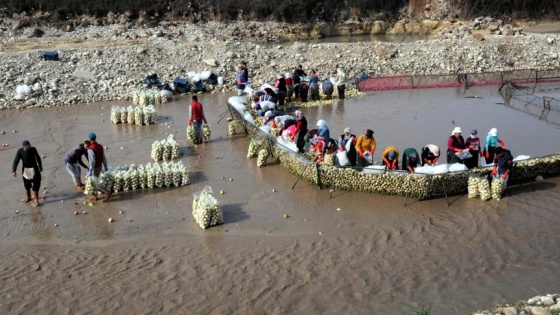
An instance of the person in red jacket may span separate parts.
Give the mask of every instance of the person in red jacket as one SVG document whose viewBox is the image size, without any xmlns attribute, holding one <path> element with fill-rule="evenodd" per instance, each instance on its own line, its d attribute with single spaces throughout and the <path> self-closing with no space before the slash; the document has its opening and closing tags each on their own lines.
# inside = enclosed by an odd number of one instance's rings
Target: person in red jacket
<svg viewBox="0 0 560 315">
<path fill-rule="evenodd" d="M 456 153 L 462 153 L 466 148 L 466 144 L 464 139 L 461 134 L 462 132 L 460 127 L 455 127 L 453 131 L 452 130 L 452 135 L 448 138 L 447 147 L 448 147 L 447 154 L 447 164 L 459 163 L 463 163 L 463 161 Z"/>
<path fill-rule="evenodd" d="M 87 139 L 90 143 L 87 148 L 88 152 L 88 159 L 90 166 L 89 165 L 88 176 L 91 177 L 98 177 L 100 174 L 103 167 L 105 172 L 109 171 L 108 170 L 108 166 L 103 146 L 96 141 L 96 133 L 89 133 Z M 112 187 L 104 187 L 101 185 L 97 185 L 97 188 L 107 196 L 103 202 L 105 202 L 109 200 L 113 192 Z M 97 200 L 97 196 L 90 196 L 90 199 Z"/>
<path fill-rule="evenodd" d="M 195 133 L 195 145 L 203 142 L 202 134 L 202 123 L 208 124 L 205 117 L 202 105 L 198 100 L 197 95 L 192 95 L 192 101 L 190 105 L 190 118 L 188 122 L 188 126 L 193 126 Z"/>
</svg>

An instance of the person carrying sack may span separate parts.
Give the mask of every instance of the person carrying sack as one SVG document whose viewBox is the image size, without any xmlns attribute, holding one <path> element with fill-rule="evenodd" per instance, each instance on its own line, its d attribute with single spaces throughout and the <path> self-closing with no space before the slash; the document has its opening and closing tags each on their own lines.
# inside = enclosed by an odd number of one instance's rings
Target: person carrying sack
<svg viewBox="0 0 560 315">
<path fill-rule="evenodd" d="M 188 122 L 188 126 L 193 126 L 195 134 L 195 144 L 202 143 L 203 139 L 202 134 L 202 123 L 207 124 L 207 121 L 205 117 L 202 105 L 198 100 L 198 97 L 195 95 L 192 96 L 192 101 L 190 105 L 190 118 Z"/>
</svg>

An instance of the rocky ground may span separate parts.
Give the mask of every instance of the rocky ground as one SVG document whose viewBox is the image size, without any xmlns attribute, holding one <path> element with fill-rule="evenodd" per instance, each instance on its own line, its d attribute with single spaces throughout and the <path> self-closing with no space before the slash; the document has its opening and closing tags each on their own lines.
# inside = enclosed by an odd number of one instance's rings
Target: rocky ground
<svg viewBox="0 0 560 315">
<path fill-rule="evenodd" d="M 474 21 L 449 25 L 434 22 L 428 23 L 435 34 L 433 39 L 402 43 L 376 42 L 311 44 L 305 41 L 284 42 L 280 41 L 298 32 L 310 32 L 296 25 L 250 22 L 193 24 L 167 23 L 152 28 L 138 27 L 128 24 L 116 24 L 105 26 L 92 26 L 67 30 L 54 27 L 22 27 L 6 21 L 0 28 L 0 71 L 4 74 L 0 79 L 0 108 L 12 108 L 20 106 L 47 106 L 129 99 L 133 90 L 142 86 L 143 80 L 149 73 L 157 73 L 159 77 L 170 82 L 177 76 L 187 77 L 187 72 L 209 70 L 225 79 L 224 89 L 233 89 L 233 80 L 241 61 L 248 61 L 253 83 L 272 82 L 276 73 L 292 72 L 297 64 L 302 64 L 305 70 L 315 69 L 321 79 L 333 75 L 338 65 L 346 70 L 348 78 L 353 78 L 363 69 L 376 76 L 415 74 L 420 75 L 485 72 L 522 69 L 560 69 L 560 34 L 525 33 L 521 28 L 514 28 L 494 19 L 479 19 Z M 59 51 L 60 61 L 43 61 L 43 51 Z M 411 29 L 410 25 L 397 24 L 387 32 Z M 17 93 L 17 87 L 24 84 L 30 87 L 30 93 Z M 206 86 L 211 91 L 217 90 L 212 86 Z"/>
</svg>

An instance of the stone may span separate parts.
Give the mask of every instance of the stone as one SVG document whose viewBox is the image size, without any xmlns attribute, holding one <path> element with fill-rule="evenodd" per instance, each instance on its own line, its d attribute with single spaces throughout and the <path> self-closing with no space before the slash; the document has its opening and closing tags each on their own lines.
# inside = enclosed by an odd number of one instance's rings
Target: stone
<svg viewBox="0 0 560 315">
<path fill-rule="evenodd" d="M 498 312 L 500 312 L 500 314 L 507 315 L 518 315 L 518 312 L 516 308 L 514 307 L 502 307 L 495 310 Z"/>
<path fill-rule="evenodd" d="M 551 315 L 551 312 L 546 308 L 538 306 L 533 306 L 535 307 L 531 307 L 530 310 L 531 311 L 533 315 Z"/>
<path fill-rule="evenodd" d="M 34 84 L 36 80 L 36 78 L 31 76 L 28 76 L 24 78 L 24 84 L 30 86 Z"/>
<path fill-rule="evenodd" d="M 74 77 L 90 80 L 94 80 L 95 78 L 94 74 L 90 72 L 91 71 L 77 69 L 77 71 L 76 69 L 73 75 L 76 76 Z"/>
</svg>

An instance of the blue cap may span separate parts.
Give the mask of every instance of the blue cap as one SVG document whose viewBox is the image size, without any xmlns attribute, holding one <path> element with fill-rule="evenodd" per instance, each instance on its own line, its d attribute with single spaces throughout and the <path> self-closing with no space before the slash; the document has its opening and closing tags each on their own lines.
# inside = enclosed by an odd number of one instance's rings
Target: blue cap
<svg viewBox="0 0 560 315">
<path fill-rule="evenodd" d="M 395 151 L 391 150 L 388 155 L 388 159 L 391 160 L 393 160 L 395 157 Z"/>
<path fill-rule="evenodd" d="M 93 133 L 89 133 L 88 135 L 88 139 L 95 140 L 96 140 L 96 134 L 92 132 Z"/>
<path fill-rule="evenodd" d="M 22 146 L 25 147 L 30 147 L 31 145 L 29 141 L 27 140 L 25 140 L 22 142 Z"/>
<path fill-rule="evenodd" d="M 477 131 L 478 130 L 474 129 L 470 131 L 472 132 L 469 134 L 473 135 L 477 135 Z"/>
</svg>

